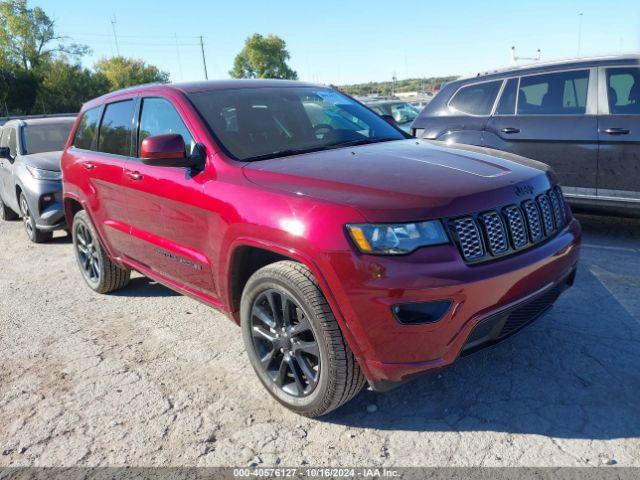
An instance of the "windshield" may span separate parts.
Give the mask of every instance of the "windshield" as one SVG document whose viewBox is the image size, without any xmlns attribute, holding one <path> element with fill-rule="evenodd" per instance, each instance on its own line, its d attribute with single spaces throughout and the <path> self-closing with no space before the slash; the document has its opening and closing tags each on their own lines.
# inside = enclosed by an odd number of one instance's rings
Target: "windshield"
<svg viewBox="0 0 640 480">
<path fill-rule="evenodd" d="M 56 123 L 36 124 L 28 124 L 22 128 L 25 154 L 35 154 L 39 153 L 63 150 L 69 135 L 73 122 L 73 120 Z"/>
<path fill-rule="evenodd" d="M 270 87 L 266 88 L 247 88 L 191 93 L 189 97 L 224 148 L 237 160 L 247 161 L 264 159 L 354 145 L 404 139 L 404 135 L 395 128 L 366 108 L 344 95 L 330 88 L 314 87 Z"/>
</svg>

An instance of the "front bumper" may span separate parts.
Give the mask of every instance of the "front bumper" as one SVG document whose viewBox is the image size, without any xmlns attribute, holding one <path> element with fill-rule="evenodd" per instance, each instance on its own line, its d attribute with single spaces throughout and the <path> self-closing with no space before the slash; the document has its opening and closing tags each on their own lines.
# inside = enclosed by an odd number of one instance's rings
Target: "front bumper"
<svg viewBox="0 0 640 480">
<path fill-rule="evenodd" d="M 473 329 L 488 319 L 503 318 L 516 307 L 556 287 L 561 291 L 571 284 L 578 260 L 581 231 L 579 223 L 574 219 L 552 239 L 529 250 L 484 264 L 466 265 L 453 245 L 447 245 L 422 249 L 404 257 L 381 257 L 361 256 L 356 259 L 334 258 L 333 264 L 344 289 L 337 295 L 341 308 L 341 313 L 349 330 L 354 352 L 358 352 L 360 364 L 370 383 L 384 385 L 390 382 L 399 382 L 419 373 L 442 368 L 454 362 L 460 354 L 494 342 L 506 337 L 497 326 L 486 335 L 480 335 Z M 392 315 L 392 306 L 405 303 L 445 300 L 451 300 L 451 307 L 437 323 L 417 325 L 402 325 Z M 477 337 L 473 344 L 469 343 L 473 330 Z"/>
<path fill-rule="evenodd" d="M 35 220 L 36 226 L 39 230 L 50 231 L 65 228 L 66 224 L 64 213 L 62 194 L 62 182 L 58 181 L 40 180 L 31 178 L 26 181 L 23 181 L 21 187 L 27 198 L 30 210 Z"/>
</svg>

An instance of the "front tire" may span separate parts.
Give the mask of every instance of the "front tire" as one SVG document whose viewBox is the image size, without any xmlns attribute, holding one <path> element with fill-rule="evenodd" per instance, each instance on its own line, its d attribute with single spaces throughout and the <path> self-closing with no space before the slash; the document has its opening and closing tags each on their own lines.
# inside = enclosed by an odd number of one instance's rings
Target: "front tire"
<svg viewBox="0 0 640 480">
<path fill-rule="evenodd" d="M 291 261 L 281 261 L 264 267 L 253 274 L 246 284 L 241 301 L 241 323 L 244 342 L 253 368 L 266 389 L 277 400 L 291 410 L 309 417 L 317 417 L 334 410 L 354 397 L 363 387 L 365 379 L 354 356 L 345 340 L 328 304 L 311 272 L 302 264 Z"/>
<path fill-rule="evenodd" d="M 8 221 L 15 220 L 19 217 L 13 210 L 4 204 L 1 198 L 0 199 L 0 220 Z"/>
<path fill-rule="evenodd" d="M 50 241 L 53 236 L 52 232 L 48 231 L 39 230 L 36 225 L 35 219 L 32 214 L 29 207 L 26 196 L 22 191 L 20 194 L 19 203 L 24 226 L 29 239 L 35 243 L 44 243 Z"/>
<path fill-rule="evenodd" d="M 76 259 L 84 280 L 91 289 L 98 293 L 106 293 L 123 288 L 129 283 L 131 271 L 117 266 L 109 257 L 101 245 L 97 233 L 85 211 L 81 210 L 73 217 L 72 236 Z"/>
</svg>

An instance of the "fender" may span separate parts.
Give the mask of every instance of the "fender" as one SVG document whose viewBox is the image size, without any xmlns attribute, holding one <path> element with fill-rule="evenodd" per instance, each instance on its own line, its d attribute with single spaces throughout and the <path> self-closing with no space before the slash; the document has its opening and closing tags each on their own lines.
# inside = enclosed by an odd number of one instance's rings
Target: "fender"
<svg viewBox="0 0 640 480">
<path fill-rule="evenodd" d="M 363 357 L 360 347 L 353 334 L 348 326 L 338 302 L 333 294 L 325 277 L 316 263 L 308 254 L 302 251 L 254 237 L 243 236 L 236 238 L 230 243 L 225 263 L 220 265 L 220 271 L 225 273 L 226 281 L 219 284 L 225 286 L 225 290 L 221 296 L 225 299 L 225 303 L 231 314 L 234 321 L 240 323 L 239 311 L 234 311 L 231 302 L 231 294 L 232 290 L 231 279 L 231 260 L 238 248 L 246 246 L 260 248 L 289 258 L 306 266 L 314 276 L 333 313 L 348 344 L 362 369 L 365 376 L 369 377 L 368 368 L 366 362 L 362 361 Z"/>
</svg>

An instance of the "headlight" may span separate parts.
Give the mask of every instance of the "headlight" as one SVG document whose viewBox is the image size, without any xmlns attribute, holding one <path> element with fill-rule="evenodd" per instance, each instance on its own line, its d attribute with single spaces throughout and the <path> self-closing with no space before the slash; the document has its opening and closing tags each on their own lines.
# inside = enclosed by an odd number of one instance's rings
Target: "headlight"
<svg viewBox="0 0 640 480">
<path fill-rule="evenodd" d="M 353 224 L 347 225 L 347 229 L 352 239 L 362 253 L 385 255 L 394 255 L 407 254 L 421 247 L 448 243 L 449 239 L 440 220 L 433 220 L 417 223 L 395 224 Z"/>
<path fill-rule="evenodd" d="M 62 180 L 62 172 L 58 171 L 54 171 L 41 169 L 31 166 L 25 166 L 33 178 L 43 180 Z"/>
</svg>

